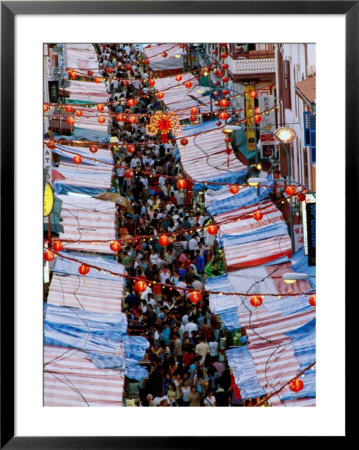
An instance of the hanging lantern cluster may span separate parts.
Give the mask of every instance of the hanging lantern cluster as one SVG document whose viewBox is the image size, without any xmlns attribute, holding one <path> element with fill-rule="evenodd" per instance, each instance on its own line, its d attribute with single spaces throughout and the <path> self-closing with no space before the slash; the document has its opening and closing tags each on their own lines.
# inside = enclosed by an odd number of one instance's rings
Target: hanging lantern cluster
<svg viewBox="0 0 359 450">
<path fill-rule="evenodd" d="M 160 133 L 161 137 L 161 142 L 168 142 L 168 133 L 170 132 L 176 136 L 182 133 L 183 129 L 179 122 L 179 118 L 172 110 L 168 114 L 161 111 L 156 111 L 155 114 L 150 117 L 150 124 L 146 126 L 146 133 L 151 136 L 155 136 L 156 134 Z"/>
<path fill-rule="evenodd" d="M 49 262 L 53 260 L 54 260 L 55 256 L 56 256 L 55 253 L 50 250 L 46 250 L 48 251 L 44 252 L 44 257 L 45 261 Z"/>
</svg>

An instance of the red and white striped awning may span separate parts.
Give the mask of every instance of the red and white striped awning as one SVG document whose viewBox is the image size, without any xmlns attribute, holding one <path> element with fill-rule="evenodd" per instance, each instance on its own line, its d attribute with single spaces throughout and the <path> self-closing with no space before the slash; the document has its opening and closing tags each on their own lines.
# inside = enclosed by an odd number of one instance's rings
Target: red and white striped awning
<svg viewBox="0 0 359 450">
<path fill-rule="evenodd" d="M 65 48 L 67 59 L 67 64 L 69 68 L 74 69 L 79 69 L 78 72 L 87 75 L 87 70 L 92 70 L 95 75 L 100 75 L 99 63 L 98 61 L 97 54 L 93 45 L 86 43 L 69 43 L 65 44 Z"/>
<path fill-rule="evenodd" d="M 124 382 L 124 374 L 122 370 L 102 369 L 96 367 L 91 360 L 87 358 L 85 353 L 79 350 L 48 345 L 44 345 L 44 406 L 122 406 L 123 402 Z"/>
<path fill-rule="evenodd" d="M 73 102 L 79 101 L 83 102 L 96 103 L 104 103 L 108 102 L 109 98 L 109 94 L 107 91 L 106 84 L 103 82 L 99 83 L 84 81 L 70 80 L 70 86 L 65 89 L 69 94 L 69 99 Z"/>
<path fill-rule="evenodd" d="M 157 61 L 166 61 L 172 58 L 176 55 L 181 55 L 184 51 L 178 44 L 170 43 L 168 44 L 162 44 L 152 45 L 144 48 L 144 53 L 146 58 L 150 59 L 150 63 Z M 162 55 L 163 51 L 167 53 L 167 56 L 164 58 Z"/>
</svg>

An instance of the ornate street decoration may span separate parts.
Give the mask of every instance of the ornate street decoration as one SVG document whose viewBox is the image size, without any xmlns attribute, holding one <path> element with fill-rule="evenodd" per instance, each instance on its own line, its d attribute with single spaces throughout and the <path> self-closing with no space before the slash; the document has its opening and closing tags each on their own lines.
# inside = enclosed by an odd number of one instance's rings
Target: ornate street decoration
<svg viewBox="0 0 359 450">
<path fill-rule="evenodd" d="M 172 110 L 167 114 L 161 112 L 163 111 L 156 111 L 154 115 L 151 116 L 149 125 L 146 125 L 146 133 L 153 136 L 159 133 L 161 134 L 161 142 L 168 142 L 168 133 L 170 132 L 176 136 L 182 133 L 183 127 L 179 123 L 179 118 Z"/>
</svg>

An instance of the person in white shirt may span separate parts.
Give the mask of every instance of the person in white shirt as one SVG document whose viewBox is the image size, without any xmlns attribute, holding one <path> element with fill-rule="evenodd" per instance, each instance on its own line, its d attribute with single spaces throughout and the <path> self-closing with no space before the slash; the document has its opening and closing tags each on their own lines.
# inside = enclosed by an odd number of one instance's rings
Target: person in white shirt
<svg viewBox="0 0 359 450">
<path fill-rule="evenodd" d="M 192 331 L 197 331 L 198 329 L 198 328 L 197 324 L 194 323 L 192 318 L 190 316 L 188 319 L 188 323 L 186 324 L 184 328 L 184 332 L 188 330 L 189 336 L 191 336 Z"/>
<path fill-rule="evenodd" d="M 182 277 L 180 277 L 180 281 L 177 283 L 176 288 L 181 288 L 183 289 L 178 289 L 179 294 L 182 296 L 185 294 L 186 283 L 184 282 Z"/>
<path fill-rule="evenodd" d="M 134 169 L 137 167 L 137 163 L 139 163 L 140 165 L 141 162 L 139 158 L 136 157 L 132 159 L 130 165 L 131 168 Z"/>
<path fill-rule="evenodd" d="M 194 233 L 189 241 L 188 246 L 189 251 L 191 252 L 191 256 L 194 256 L 195 252 L 198 248 L 197 235 L 198 234 Z"/>
</svg>

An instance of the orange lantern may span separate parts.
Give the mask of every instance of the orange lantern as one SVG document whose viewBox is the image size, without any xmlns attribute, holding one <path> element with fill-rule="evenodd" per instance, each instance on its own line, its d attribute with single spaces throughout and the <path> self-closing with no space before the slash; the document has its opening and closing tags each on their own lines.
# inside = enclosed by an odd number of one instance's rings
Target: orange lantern
<svg viewBox="0 0 359 450">
<path fill-rule="evenodd" d="M 224 95 L 228 95 L 230 91 L 228 89 L 224 89 L 223 91 L 222 89 L 222 94 Z"/>
<path fill-rule="evenodd" d="M 120 114 L 116 116 L 117 121 L 120 122 L 124 122 L 126 119 L 126 115 L 122 114 Z"/>
<path fill-rule="evenodd" d="M 88 70 L 87 72 L 88 76 L 92 76 L 93 75 L 93 71 L 92 70 Z"/>
<path fill-rule="evenodd" d="M 250 299 L 250 304 L 254 307 L 256 308 L 262 305 L 263 301 L 262 297 L 260 296 L 252 296 Z"/>
<path fill-rule="evenodd" d="M 182 76 L 180 75 L 178 75 L 175 77 L 176 81 L 180 82 L 182 80 Z"/>
<path fill-rule="evenodd" d="M 304 385 L 303 381 L 297 378 L 293 380 L 289 383 L 289 389 L 296 393 L 302 390 L 304 386 Z"/>
<path fill-rule="evenodd" d="M 315 294 L 313 295 L 309 298 L 309 304 L 314 307 L 316 306 L 316 296 Z"/>
<path fill-rule="evenodd" d="M 295 195 L 296 191 L 296 188 L 293 186 L 287 186 L 285 190 L 286 194 L 290 196 L 291 196 Z"/>
<path fill-rule="evenodd" d="M 130 82 L 127 80 L 122 80 L 122 85 L 126 87 L 129 86 Z"/>
<path fill-rule="evenodd" d="M 56 143 L 53 141 L 48 141 L 46 145 L 49 149 L 53 150 L 56 146 Z"/>
<path fill-rule="evenodd" d="M 165 58 L 169 55 L 165 52 L 162 52 L 162 57 Z"/>
<path fill-rule="evenodd" d="M 144 61 L 143 59 L 143 63 L 146 65 L 149 65 L 150 63 L 149 59 L 145 59 Z"/>
<path fill-rule="evenodd" d="M 131 154 L 135 153 L 136 149 L 134 145 L 128 145 L 126 149 L 127 149 L 127 152 Z"/>
<path fill-rule="evenodd" d="M 226 99 L 221 99 L 220 102 L 219 101 L 221 107 L 227 108 L 230 104 L 230 102 Z"/>
<path fill-rule="evenodd" d="M 137 117 L 135 115 L 131 115 L 128 120 L 130 122 L 128 123 L 135 124 L 137 121 Z"/>
<path fill-rule="evenodd" d="M 110 67 L 109 66 L 106 70 L 108 74 L 109 72 L 109 74 L 113 73 L 113 69 Z"/>
<path fill-rule="evenodd" d="M 70 113 L 74 111 L 74 107 L 70 105 L 67 105 L 65 108 L 66 111 Z"/>
<path fill-rule="evenodd" d="M 82 157 L 79 155 L 75 155 L 73 158 L 73 162 L 76 164 L 81 164 L 82 160 Z"/>
<path fill-rule="evenodd" d="M 148 83 L 150 87 L 153 87 L 155 84 L 155 80 L 153 79 L 149 79 Z"/>
<path fill-rule="evenodd" d="M 226 59 L 228 56 L 229 55 L 225 52 L 221 54 L 220 57 L 222 59 Z"/>
<path fill-rule="evenodd" d="M 228 64 L 224 64 L 220 67 L 224 70 L 226 70 L 230 67 L 229 66 Z"/>
<path fill-rule="evenodd" d="M 49 105 L 48 104 L 44 104 L 43 107 L 44 112 L 47 112 L 49 109 Z"/>
<path fill-rule="evenodd" d="M 192 122 L 196 122 L 197 120 L 197 116 L 195 115 L 191 115 L 190 118 L 191 123 Z"/>
<path fill-rule="evenodd" d="M 52 247 L 55 251 L 59 252 L 63 250 L 63 245 L 61 241 L 59 240 L 57 240 L 52 242 Z"/>
<path fill-rule="evenodd" d="M 233 194 L 238 194 L 239 190 L 240 190 L 239 187 L 240 186 L 235 185 L 231 185 L 230 188 L 230 192 Z"/>
<path fill-rule="evenodd" d="M 76 72 L 72 71 L 69 71 L 70 78 L 75 80 L 76 78 L 77 80 L 77 76 L 78 76 Z"/>
<path fill-rule="evenodd" d="M 162 92 L 158 92 L 156 95 L 158 99 L 160 99 L 164 98 L 164 93 Z"/>
<path fill-rule="evenodd" d="M 136 100 L 134 99 L 130 99 L 127 101 L 127 105 L 130 107 L 132 107 L 136 104 Z"/>
<path fill-rule="evenodd" d="M 208 226 L 207 230 L 210 235 L 214 235 L 218 232 L 219 228 L 218 225 L 213 225 L 213 224 Z"/>
<path fill-rule="evenodd" d="M 300 202 L 302 202 L 306 200 L 306 195 L 302 192 L 300 193 L 298 193 L 297 196 L 297 200 Z"/>
<path fill-rule="evenodd" d="M 99 83 L 101 82 L 101 78 L 97 77 L 95 77 L 94 82 L 98 84 Z"/>
<path fill-rule="evenodd" d="M 224 111 L 223 111 L 219 114 L 219 118 L 222 120 L 226 120 L 231 116 L 228 114 Z"/>
<path fill-rule="evenodd" d="M 225 83 L 227 83 L 229 81 L 229 77 L 226 76 L 222 78 L 222 82 Z"/>
<path fill-rule="evenodd" d="M 98 147 L 95 145 L 91 145 L 90 144 L 89 149 L 91 153 L 96 153 L 98 151 Z"/>
<path fill-rule="evenodd" d="M 262 120 L 262 116 L 260 115 L 255 115 L 255 121 L 258 125 Z"/>
<path fill-rule="evenodd" d="M 98 118 L 98 122 L 101 124 L 105 123 L 106 119 L 104 116 L 99 116 Z"/>
<path fill-rule="evenodd" d="M 167 235 L 162 235 L 159 239 L 159 244 L 164 247 L 166 247 L 170 242 L 170 241 Z"/>
<path fill-rule="evenodd" d="M 130 179 L 134 176 L 134 173 L 132 169 L 127 169 L 126 171 L 125 169 L 124 176 L 125 178 Z"/>
<path fill-rule="evenodd" d="M 181 145 L 186 146 L 188 144 L 188 140 L 186 138 L 182 138 L 180 141 Z"/>
<path fill-rule="evenodd" d="M 258 210 L 253 213 L 253 218 L 258 221 L 260 221 L 263 217 L 263 213 L 262 213 Z"/>
<path fill-rule="evenodd" d="M 191 302 L 195 304 L 200 302 L 202 297 L 199 291 L 194 291 L 190 293 L 188 297 Z"/>
<path fill-rule="evenodd" d="M 117 241 L 111 241 L 110 245 L 110 249 L 115 252 L 119 252 L 121 249 L 121 244 Z"/>
<path fill-rule="evenodd" d="M 191 115 L 195 115 L 199 113 L 197 112 L 199 112 L 197 107 L 192 107 L 190 110 Z"/>
<path fill-rule="evenodd" d="M 67 122 L 69 125 L 74 125 L 75 121 L 76 120 L 72 117 L 68 117 Z"/>
<path fill-rule="evenodd" d="M 79 109 L 75 111 L 75 115 L 78 117 L 82 117 L 83 114 L 81 110 L 80 111 Z"/>
<path fill-rule="evenodd" d="M 181 179 L 177 181 L 177 187 L 180 189 L 185 189 L 187 186 L 187 184 L 186 180 L 182 179 Z"/>
<path fill-rule="evenodd" d="M 257 92 L 255 90 L 251 90 L 249 93 L 249 96 L 253 98 L 256 98 L 257 96 Z"/>
<path fill-rule="evenodd" d="M 188 82 L 185 82 L 185 87 L 189 89 L 190 88 L 192 87 L 192 83 L 190 81 L 186 81 Z"/>
<path fill-rule="evenodd" d="M 44 252 L 44 259 L 49 262 L 50 261 L 54 260 L 55 256 L 55 253 L 50 250 L 46 250 L 48 251 Z"/>
<path fill-rule="evenodd" d="M 146 282 L 142 281 L 137 281 L 134 286 L 135 291 L 141 293 L 145 291 L 147 287 L 147 286 Z"/>
<path fill-rule="evenodd" d="M 81 264 L 79 268 L 78 267 L 78 271 L 81 275 L 85 276 L 88 272 L 89 274 L 90 268 L 89 266 L 85 264 Z"/>
<path fill-rule="evenodd" d="M 102 104 L 98 104 L 97 107 L 98 111 L 101 112 L 104 110 L 104 105 Z"/>
</svg>

